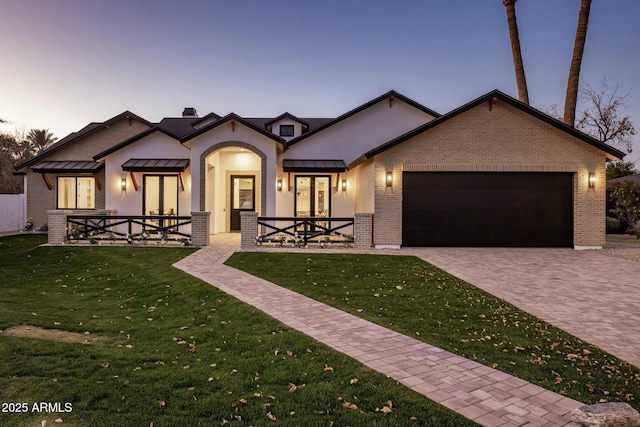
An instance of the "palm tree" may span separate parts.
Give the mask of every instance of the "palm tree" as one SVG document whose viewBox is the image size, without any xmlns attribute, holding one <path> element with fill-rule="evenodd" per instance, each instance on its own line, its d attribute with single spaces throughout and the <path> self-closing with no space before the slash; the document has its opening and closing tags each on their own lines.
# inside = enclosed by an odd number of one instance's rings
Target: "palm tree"
<svg viewBox="0 0 640 427">
<path fill-rule="evenodd" d="M 518 93 L 519 100 L 527 104 L 529 104 L 528 92 L 520 45 L 515 9 L 515 4 L 517 0 L 503 0 L 503 3 L 506 8 L 508 26 L 511 43 Z"/>
<path fill-rule="evenodd" d="M 26 141 L 28 142 L 29 150 L 34 156 L 54 143 L 58 139 L 51 134 L 48 129 L 33 129 L 29 131 L 26 137 Z"/>
<path fill-rule="evenodd" d="M 572 59 L 569 74 L 565 101 L 564 116 L 564 123 L 572 127 L 575 127 L 575 121 L 577 101 L 579 89 L 579 78 L 587 31 L 591 2 L 591 0 L 581 0 L 581 3 Z"/>
</svg>

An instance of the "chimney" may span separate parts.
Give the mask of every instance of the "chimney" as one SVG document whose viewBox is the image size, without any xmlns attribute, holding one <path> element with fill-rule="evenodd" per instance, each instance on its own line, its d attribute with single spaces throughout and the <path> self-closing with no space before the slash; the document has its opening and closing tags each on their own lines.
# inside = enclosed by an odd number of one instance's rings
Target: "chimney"
<svg viewBox="0 0 640 427">
<path fill-rule="evenodd" d="M 185 107 L 182 113 L 182 117 L 185 118 L 197 118 L 198 116 L 195 108 L 191 107 Z"/>
</svg>

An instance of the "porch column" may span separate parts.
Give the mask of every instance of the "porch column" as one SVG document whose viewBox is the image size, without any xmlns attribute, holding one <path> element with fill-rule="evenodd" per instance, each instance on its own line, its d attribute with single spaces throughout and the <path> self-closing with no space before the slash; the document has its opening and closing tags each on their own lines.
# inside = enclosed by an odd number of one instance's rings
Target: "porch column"
<svg viewBox="0 0 640 427">
<path fill-rule="evenodd" d="M 48 218 L 48 244 L 52 246 L 60 246 L 64 245 L 66 236 L 67 226 L 67 211 L 63 210 L 47 210 Z"/>
<path fill-rule="evenodd" d="M 258 235 L 258 231 L 257 212 L 255 211 L 240 211 L 241 221 L 241 248 L 246 249 L 255 248 L 256 242 L 255 240 Z"/>
<path fill-rule="evenodd" d="M 209 242 L 209 232 L 210 212 L 206 211 L 195 211 L 191 213 L 191 245 L 199 247 L 208 246 Z"/>
<path fill-rule="evenodd" d="M 354 247 L 360 249 L 368 249 L 372 247 L 373 237 L 373 213 L 355 213 L 354 226 Z"/>
</svg>

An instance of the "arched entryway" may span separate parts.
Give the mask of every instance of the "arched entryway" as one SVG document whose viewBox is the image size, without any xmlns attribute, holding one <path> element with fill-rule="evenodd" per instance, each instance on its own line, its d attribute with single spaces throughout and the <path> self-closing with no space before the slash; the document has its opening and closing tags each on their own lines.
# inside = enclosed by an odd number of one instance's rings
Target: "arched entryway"
<svg viewBox="0 0 640 427">
<path fill-rule="evenodd" d="M 210 225 L 210 234 L 239 231 L 239 213 L 244 210 L 254 210 L 261 213 L 266 211 L 266 155 L 252 145 L 239 141 L 229 141 L 214 145 L 201 154 L 201 163 L 200 210 L 211 212 Z"/>
</svg>

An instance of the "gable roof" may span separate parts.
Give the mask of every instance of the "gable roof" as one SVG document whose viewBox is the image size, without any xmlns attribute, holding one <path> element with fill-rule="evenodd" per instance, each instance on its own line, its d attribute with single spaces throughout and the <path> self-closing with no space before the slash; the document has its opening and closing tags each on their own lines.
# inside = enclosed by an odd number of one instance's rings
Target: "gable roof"
<svg viewBox="0 0 640 427">
<path fill-rule="evenodd" d="M 446 121 L 461 114 L 482 103 L 494 100 L 500 100 L 548 124 L 601 150 L 610 155 L 620 159 L 624 157 L 625 153 L 588 135 L 573 128 L 560 121 L 496 89 L 492 91 L 417 128 L 377 147 L 364 154 L 349 165 L 350 168 L 380 153 Z"/>
<path fill-rule="evenodd" d="M 293 115 L 288 112 L 285 112 L 279 116 L 268 121 L 264 123 L 265 128 L 269 130 L 270 127 L 275 123 L 283 119 L 289 119 L 296 122 L 300 123 L 303 127 L 307 128 L 309 127 L 309 123 Z"/>
<path fill-rule="evenodd" d="M 360 112 L 365 110 L 382 101 L 392 98 L 392 99 L 396 98 L 412 106 L 417 109 L 437 118 L 441 116 L 440 114 L 413 100 L 393 90 L 392 90 L 352 110 L 305 133 L 298 137 L 294 138 L 287 142 L 286 148 L 299 142 L 319 132 L 344 120 Z"/>
<path fill-rule="evenodd" d="M 233 121 L 237 122 L 273 140 L 282 144 L 285 144 L 285 140 L 261 127 L 245 119 L 234 113 L 230 113 L 216 121 L 197 129 L 181 138 L 180 140 L 183 144 L 188 141 L 225 123 Z"/>
<path fill-rule="evenodd" d="M 50 154 L 66 146 L 99 130 L 109 126 L 118 121 L 127 118 L 136 120 L 151 127 L 153 125 L 146 120 L 127 110 L 119 114 L 104 122 L 93 122 L 81 129 L 80 131 L 72 133 L 60 140 L 37 155 L 15 166 L 14 169 L 17 170 L 26 167 L 35 163 Z"/>
<path fill-rule="evenodd" d="M 156 132 L 162 133 L 178 141 L 180 140 L 176 135 L 157 125 L 137 134 L 132 137 L 101 152 L 93 156 L 93 159 L 97 161 L 139 140 Z"/>
</svg>

